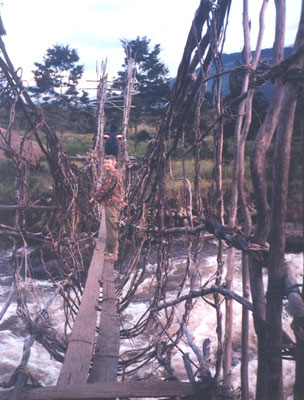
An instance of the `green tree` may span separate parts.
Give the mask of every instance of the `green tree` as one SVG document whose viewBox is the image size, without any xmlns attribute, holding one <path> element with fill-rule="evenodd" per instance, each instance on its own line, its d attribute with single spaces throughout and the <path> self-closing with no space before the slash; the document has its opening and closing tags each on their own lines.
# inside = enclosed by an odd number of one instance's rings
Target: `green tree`
<svg viewBox="0 0 304 400">
<path fill-rule="evenodd" d="M 80 102 L 86 102 L 86 95 L 85 91 L 80 97 L 77 86 L 82 76 L 84 69 L 82 65 L 78 65 L 79 59 L 78 53 L 76 49 L 71 49 L 68 44 L 66 46 L 57 44 L 50 48 L 47 49 L 46 54 L 43 58 L 43 63 L 35 63 L 36 69 L 33 73 L 36 84 L 36 86 L 30 88 L 31 92 L 40 100 L 50 103 L 58 103 L 63 105 L 70 104 L 77 104 Z"/>
<path fill-rule="evenodd" d="M 42 63 L 35 62 L 36 70 L 33 71 L 36 85 L 30 88 L 30 91 L 42 105 L 49 123 L 55 128 L 63 130 L 68 129 L 83 132 L 92 131 L 92 113 L 89 106 L 89 100 L 87 92 L 83 91 L 79 91 L 77 87 L 84 71 L 84 66 L 79 64 L 79 56 L 77 50 L 71 48 L 67 45 L 57 44 L 47 50 Z"/>
<path fill-rule="evenodd" d="M 145 36 L 141 37 L 137 36 L 136 40 L 121 40 L 122 46 L 126 55 L 125 61 L 122 66 L 124 70 L 118 72 L 119 77 L 119 81 L 125 81 L 127 73 L 128 63 L 128 57 L 135 59 L 136 77 L 137 82 L 134 87 L 140 93 L 133 97 L 132 104 L 136 106 L 131 113 L 131 121 L 136 125 L 145 117 L 154 117 L 159 115 L 164 105 L 169 100 L 170 91 L 168 73 L 168 68 L 159 60 L 160 50 L 160 44 L 156 44 L 151 50 L 150 45 L 151 40 Z"/>
</svg>

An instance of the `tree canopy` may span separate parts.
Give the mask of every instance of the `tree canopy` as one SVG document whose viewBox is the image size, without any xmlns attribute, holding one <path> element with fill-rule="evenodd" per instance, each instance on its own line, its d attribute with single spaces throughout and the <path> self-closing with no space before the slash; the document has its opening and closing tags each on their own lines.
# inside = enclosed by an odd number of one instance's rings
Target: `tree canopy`
<svg viewBox="0 0 304 400">
<path fill-rule="evenodd" d="M 79 60 L 79 56 L 77 50 L 69 47 L 69 45 L 63 45 L 57 44 L 47 49 L 46 54 L 43 58 L 43 63 L 35 63 L 36 68 L 33 72 L 36 86 L 30 88 L 31 92 L 41 101 L 49 103 L 56 103 L 64 106 L 71 105 L 86 104 L 88 101 L 88 97 L 86 92 L 79 93 L 77 86 L 84 72 L 84 66 L 78 64 Z"/>
<path fill-rule="evenodd" d="M 78 85 L 84 71 L 84 66 L 78 63 L 80 59 L 77 50 L 72 48 L 68 45 L 57 44 L 52 47 L 48 48 L 44 57 L 42 63 L 35 62 L 36 70 L 33 70 L 36 86 L 30 88 L 30 90 L 36 98 L 42 105 L 48 122 L 56 129 L 67 129 L 81 133 L 92 132 L 94 128 L 94 114 L 89 106 L 88 92 L 78 90 Z"/>
</svg>

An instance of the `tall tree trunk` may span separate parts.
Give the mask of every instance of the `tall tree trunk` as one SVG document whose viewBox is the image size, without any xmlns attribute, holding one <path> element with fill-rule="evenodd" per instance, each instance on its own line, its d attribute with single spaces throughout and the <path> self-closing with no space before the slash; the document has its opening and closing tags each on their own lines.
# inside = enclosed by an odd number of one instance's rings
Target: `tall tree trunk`
<svg viewBox="0 0 304 400">
<path fill-rule="evenodd" d="M 302 312 L 295 316 L 291 325 L 295 335 L 296 339 L 296 376 L 294 388 L 294 400 L 300 400 L 303 395 L 304 391 L 304 378 L 303 380 L 304 372 L 304 337 L 303 333 L 304 319 Z M 302 243 L 304 244 L 303 230 L 304 224 L 304 117 L 303 114 L 300 123 L 301 144 L 302 162 Z M 302 86 L 300 95 L 297 104 L 298 111 L 304 106 L 304 91 Z M 290 282 L 288 286 L 289 288 L 292 284 L 296 284 L 298 282 Z M 303 298 L 303 287 L 302 289 L 302 300 Z M 304 258 L 303 261 L 304 264 Z"/>
<path fill-rule="evenodd" d="M 223 139 L 223 123 L 221 122 L 216 128 L 214 135 L 215 162 L 214 171 L 216 190 L 216 213 L 219 223 L 224 224 L 224 205 L 222 187 L 222 161 Z M 214 298 L 216 307 L 217 319 L 217 333 L 218 343 L 217 356 L 216 371 L 218 376 L 220 372 L 222 360 L 224 365 L 228 365 L 231 360 L 229 351 L 225 356 L 223 352 L 222 333 L 222 311 L 220 298 L 218 294 L 214 294 Z M 218 255 L 217 253 L 218 276 L 216 282 L 221 283 L 223 270 L 222 249 L 222 243 L 219 239 Z M 219 79 L 217 83 L 216 108 L 217 117 L 222 112 L 221 105 L 221 79 Z M 226 380 L 230 378 L 226 374 Z"/>
<path fill-rule="evenodd" d="M 234 227 L 236 223 L 238 200 L 239 177 L 240 169 L 240 143 L 242 126 L 245 112 L 246 100 L 245 98 L 239 105 L 238 112 L 238 117 L 236 121 L 236 125 L 234 135 L 234 158 L 231 197 L 229 211 L 229 226 Z M 230 378 L 231 363 L 232 343 L 232 329 L 233 307 L 233 302 L 229 299 L 225 299 L 226 309 L 225 331 L 224 354 L 223 372 L 224 380 L 224 384 L 227 388 L 231 385 Z M 243 27 L 245 47 L 246 63 L 248 66 L 251 60 L 250 41 L 250 33 L 248 13 L 248 0 L 243 0 Z M 227 268 L 226 283 L 226 287 L 231 290 L 233 289 L 234 262 L 235 250 L 232 246 L 228 252 Z M 241 95 L 245 94 L 248 90 L 249 78 L 248 70 L 245 74 L 241 92 Z"/>
<path fill-rule="evenodd" d="M 304 116 L 302 116 L 302 118 L 300 122 L 301 142 L 301 146 L 302 164 L 302 242 L 304 246 Z M 302 87 L 302 103 L 304 106 L 304 90 Z M 304 256 L 303 258 L 303 284 L 304 282 Z M 303 294 L 304 290 L 302 288 L 302 296 Z"/>
<path fill-rule="evenodd" d="M 249 384 L 248 373 L 249 351 L 249 313 L 248 308 L 242 307 L 242 335 L 241 340 L 242 344 L 241 369 L 241 390 L 242 400 L 249 400 Z M 243 293 L 243 297 L 249 301 L 250 297 L 249 286 L 249 263 L 248 254 L 242 254 L 242 279 Z"/>
<path fill-rule="evenodd" d="M 247 239 L 251 235 L 252 225 L 251 216 L 248 208 L 245 190 L 245 165 L 244 161 L 245 157 L 245 146 L 251 123 L 252 117 L 252 105 L 255 89 L 249 89 L 248 92 L 246 102 L 246 110 L 245 121 L 240 136 L 239 159 L 239 168 L 238 187 L 241 210 L 244 221 L 244 232 Z M 242 311 L 242 351 L 241 374 L 241 382 L 242 400 L 246 400 L 249 398 L 248 375 L 248 355 L 249 347 L 248 343 L 249 337 L 249 313 L 247 309 L 243 308 Z M 259 20 L 259 31 L 254 58 L 251 64 L 251 57 L 248 20 L 244 20 L 245 37 L 245 50 L 246 64 L 251 66 L 252 70 L 256 70 L 259 61 L 262 47 L 262 41 L 265 27 L 264 20 L 266 9 L 268 4 L 268 0 L 264 0 L 261 8 Z M 249 259 L 248 254 L 242 253 L 242 275 L 243 297 L 249 299 Z"/>
<path fill-rule="evenodd" d="M 270 211 L 267 196 L 267 186 L 264 173 L 266 154 L 276 128 L 282 99 L 282 83 L 279 77 L 275 82 L 274 92 L 271 103 L 264 121 L 257 134 L 253 147 L 251 158 L 251 173 L 257 210 L 257 222 L 255 230 L 254 239 L 258 242 L 264 243 L 267 240 L 269 231 Z M 267 338 L 266 331 L 266 309 L 264 288 L 262 270 L 263 265 L 251 256 L 249 256 L 250 262 L 250 282 L 253 307 L 253 313 L 254 325 L 258 340 L 258 364 L 256 394 L 256 399 L 269 399 L 267 391 L 269 374 L 266 361 Z M 276 0 L 276 29 L 275 40 L 273 50 L 273 67 L 282 62 L 284 51 L 285 19 L 285 0 Z"/>
<path fill-rule="evenodd" d="M 297 97 L 299 93 L 299 87 L 294 81 L 288 80 L 284 87 L 282 104 L 278 122 L 274 159 L 273 188 L 271 223 L 271 239 L 267 301 L 267 325 L 269 330 L 269 334 L 267 358 L 270 373 L 269 386 L 269 398 L 283 399 L 282 362 L 281 356 L 282 334 L 281 318 L 282 310 L 282 294 L 284 290 L 284 281 L 285 269 L 284 264 L 285 242 L 285 228 L 288 188 L 288 180 L 290 160 L 290 151 Z M 302 6 L 301 18 L 297 35 L 293 51 L 293 54 L 301 48 L 304 44 L 304 7 Z M 292 63 L 287 73 L 288 79 L 288 73 L 292 74 L 292 69 L 304 67 L 304 55 L 302 51 L 297 60 Z"/>
</svg>

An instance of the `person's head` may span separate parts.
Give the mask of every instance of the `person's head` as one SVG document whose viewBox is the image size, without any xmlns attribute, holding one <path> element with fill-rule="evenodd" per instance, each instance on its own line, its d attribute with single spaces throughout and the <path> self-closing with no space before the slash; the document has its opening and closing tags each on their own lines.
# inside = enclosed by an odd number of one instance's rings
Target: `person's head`
<svg viewBox="0 0 304 400">
<path fill-rule="evenodd" d="M 119 125 L 117 121 L 112 121 L 110 125 L 110 132 L 118 132 L 119 128 Z"/>
<path fill-rule="evenodd" d="M 104 169 L 107 171 L 111 171 L 115 169 L 116 165 L 116 157 L 112 155 L 106 155 L 104 159 Z"/>
</svg>

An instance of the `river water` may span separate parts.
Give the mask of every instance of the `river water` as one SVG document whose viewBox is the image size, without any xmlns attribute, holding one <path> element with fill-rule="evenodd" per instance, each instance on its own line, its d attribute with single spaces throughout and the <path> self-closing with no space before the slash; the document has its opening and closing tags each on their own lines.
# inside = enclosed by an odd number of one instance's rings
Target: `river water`
<svg viewBox="0 0 304 400">
<path fill-rule="evenodd" d="M 0 323 L 0 382 L 8 381 L 21 359 L 24 340 L 28 333 L 25 331 L 22 320 L 16 314 L 16 301 L 14 300 Z M 196 345 L 201 348 L 204 340 L 209 338 L 211 342 L 211 363 L 215 361 L 216 342 L 216 319 L 215 310 L 199 297 L 196 302 L 191 314 L 188 328 Z M 28 366 L 30 371 L 41 384 L 47 386 L 56 384 L 61 365 L 58 361 L 52 360 L 46 350 L 39 343 L 35 343 L 31 350 L 31 356 Z M 133 302 L 124 313 L 123 317 L 124 329 L 132 325 L 148 307 L 148 296 L 151 289 L 151 278 L 155 271 L 155 265 L 152 263 L 147 265 L 148 273 L 146 280 L 142 282 Z M 241 326 L 241 306 L 234 301 L 233 324 L 234 331 L 233 336 L 232 383 L 235 389 L 240 386 Z M 215 241 L 205 241 L 200 254 L 198 286 L 203 283 L 215 273 L 217 266 L 216 258 L 217 246 Z M 187 264 L 186 249 L 181 241 L 173 252 L 171 278 L 167 300 L 174 299 L 176 286 L 184 272 Z M 27 301 L 33 311 L 37 308 L 37 302 L 46 301 L 54 291 L 54 287 L 50 282 L 42 280 L 34 280 L 28 283 Z M 7 259 L 8 252 L 4 250 L 0 253 L 0 311 L 8 294 L 12 280 Z M 250 347 L 249 380 L 251 397 L 253 400 L 256 377 L 256 341 L 252 321 L 250 317 Z M 61 297 L 57 296 L 51 306 L 49 312 L 54 328 L 59 332 L 63 331 L 64 316 Z M 294 375 L 294 361 L 283 360 L 285 398 L 291 400 Z M 286 255 L 286 260 L 296 272 L 300 283 L 303 278 L 303 255 L 290 253 Z M 177 351 L 172 356 L 172 365 L 175 375 L 181 380 L 186 379 L 181 353 Z M 144 347 L 145 335 L 135 339 L 122 341 L 120 351 L 122 355 L 127 351 Z M 242 291 L 241 284 L 240 252 L 236 251 L 236 263 L 235 268 L 234 291 L 241 295 Z M 290 327 L 291 319 L 285 307 L 284 309 L 283 320 L 284 328 L 290 336 L 295 338 Z M 143 373 L 148 375 L 152 370 L 157 378 L 163 377 L 161 370 L 155 370 L 156 365 L 150 364 Z M 179 345 L 182 350 L 189 353 L 192 360 L 197 361 L 186 341 L 182 340 Z M 171 326 L 172 334 L 177 328 L 177 322 Z M 267 275 L 265 270 L 265 285 L 267 281 Z M 182 312 L 182 305 L 176 308 Z M 146 335 L 150 335 L 154 332 L 147 332 Z M 224 252 L 224 260 L 226 257 L 226 252 Z M 183 294 L 187 293 L 186 287 Z"/>
</svg>

